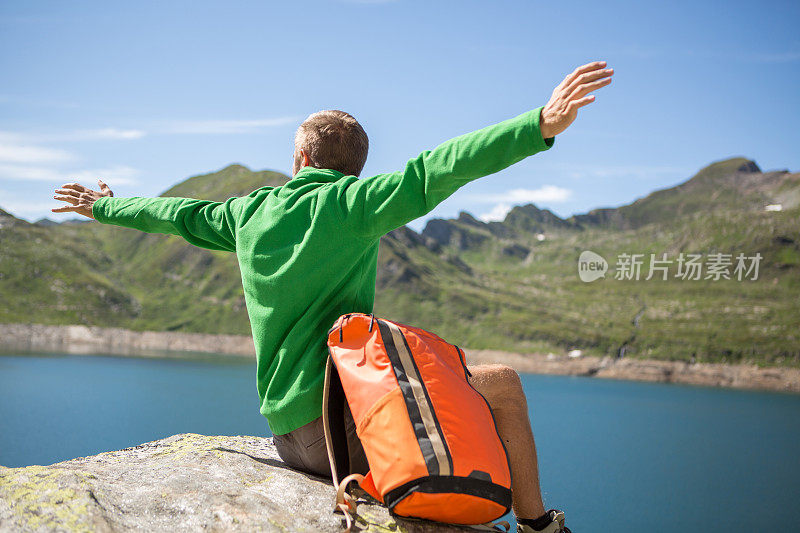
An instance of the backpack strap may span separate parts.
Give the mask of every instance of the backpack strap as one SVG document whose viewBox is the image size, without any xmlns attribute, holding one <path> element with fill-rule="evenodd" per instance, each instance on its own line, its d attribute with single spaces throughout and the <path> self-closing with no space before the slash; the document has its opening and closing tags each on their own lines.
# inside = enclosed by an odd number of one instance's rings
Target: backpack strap
<svg viewBox="0 0 800 533">
<path fill-rule="evenodd" d="M 339 472 L 346 474 L 350 472 L 349 457 L 344 417 L 345 395 L 338 373 L 331 357 L 329 357 L 326 366 L 323 394 L 323 402 L 322 411 L 324 432 L 332 479 L 335 487 L 339 487 Z"/>
<path fill-rule="evenodd" d="M 337 490 L 336 501 L 334 511 L 343 513 L 347 525 L 345 533 L 350 533 L 356 513 L 357 502 L 351 495 L 346 492 L 347 486 L 350 482 L 355 481 L 360 484 L 364 479 L 364 476 L 360 474 L 351 474 L 343 479 Z"/>
<path fill-rule="evenodd" d="M 326 366 L 323 395 L 323 425 L 328 456 L 333 483 L 336 490 L 336 498 L 333 511 L 343 513 L 347 525 L 346 532 L 350 533 L 356 512 L 356 500 L 346 492 L 348 484 L 353 481 L 359 483 L 364 480 L 364 476 L 357 474 L 349 474 L 339 483 L 339 473 L 350 473 L 349 456 L 344 418 L 345 396 L 338 373 L 331 357 L 329 357 Z"/>
</svg>

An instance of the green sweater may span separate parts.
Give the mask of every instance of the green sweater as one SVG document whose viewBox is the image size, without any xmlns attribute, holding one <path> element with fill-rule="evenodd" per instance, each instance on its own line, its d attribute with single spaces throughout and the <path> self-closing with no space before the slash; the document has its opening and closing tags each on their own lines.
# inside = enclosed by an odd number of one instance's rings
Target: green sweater
<svg viewBox="0 0 800 533">
<path fill-rule="evenodd" d="M 217 202 L 185 198 L 104 197 L 95 202 L 92 215 L 100 222 L 151 232 L 179 235 L 194 246 L 237 253 L 257 358 L 257 385 L 261 410 L 274 434 L 285 434 L 321 416 L 324 367 L 327 355 L 326 334 L 338 316 L 350 312 L 373 312 L 379 240 L 382 235 L 426 214 L 467 182 L 499 171 L 531 155 L 551 147 L 555 138 L 543 140 L 539 127 L 541 107 L 511 119 L 450 140 L 409 160 L 403 170 L 361 179 L 332 170 L 304 167 L 284 186 L 259 188 L 248 195 Z"/>
</svg>

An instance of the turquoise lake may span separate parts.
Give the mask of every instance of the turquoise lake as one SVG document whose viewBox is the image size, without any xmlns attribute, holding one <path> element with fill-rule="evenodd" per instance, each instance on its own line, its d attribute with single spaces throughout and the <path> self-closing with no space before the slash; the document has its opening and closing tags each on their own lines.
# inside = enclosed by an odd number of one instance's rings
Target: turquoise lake
<svg viewBox="0 0 800 533">
<path fill-rule="evenodd" d="M 555 376 L 522 375 L 540 459 L 541 481 L 547 506 L 565 509 L 568 524 L 575 532 L 771 531 L 799 531 L 800 521 L 800 396 L 794 395 Z M 55 355 L 0 355 L 0 465 L 11 467 L 50 463 L 130 446 L 179 433 L 270 435 L 265 421 L 259 413 L 254 361 L 210 356 L 174 359 Z"/>
</svg>

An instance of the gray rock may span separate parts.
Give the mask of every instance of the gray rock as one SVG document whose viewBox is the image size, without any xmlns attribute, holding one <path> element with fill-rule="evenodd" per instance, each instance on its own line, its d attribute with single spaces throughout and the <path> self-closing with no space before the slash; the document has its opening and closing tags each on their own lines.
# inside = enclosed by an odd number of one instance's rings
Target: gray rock
<svg viewBox="0 0 800 533">
<path fill-rule="evenodd" d="M 0 531 L 225 531 L 283 531 L 332 532 L 343 530 L 343 517 L 332 513 L 334 495 L 330 481 L 290 469 L 279 458 L 270 438 L 239 436 L 234 437 L 182 434 L 130 448 L 67 461 L 48 466 L 13 468 L 0 467 Z M 394 519 L 385 507 L 366 496 L 359 498 L 357 531 L 445 532 L 470 530 L 430 522 Z"/>
</svg>

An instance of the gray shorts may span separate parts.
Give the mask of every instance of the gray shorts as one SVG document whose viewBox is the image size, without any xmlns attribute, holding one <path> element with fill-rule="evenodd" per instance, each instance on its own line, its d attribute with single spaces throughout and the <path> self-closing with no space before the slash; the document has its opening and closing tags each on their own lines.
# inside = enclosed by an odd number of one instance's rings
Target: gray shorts
<svg viewBox="0 0 800 533">
<path fill-rule="evenodd" d="M 321 417 L 309 423 L 284 435 L 274 435 L 273 440 L 280 458 L 288 465 L 298 470 L 331 479 L 330 467 L 324 435 L 323 421 Z M 339 479 L 343 478 L 350 473 L 359 473 L 364 475 L 370 470 L 360 441 L 356 433 L 355 424 L 347 407 L 345 413 L 345 424 L 351 472 L 339 472 Z"/>
</svg>

